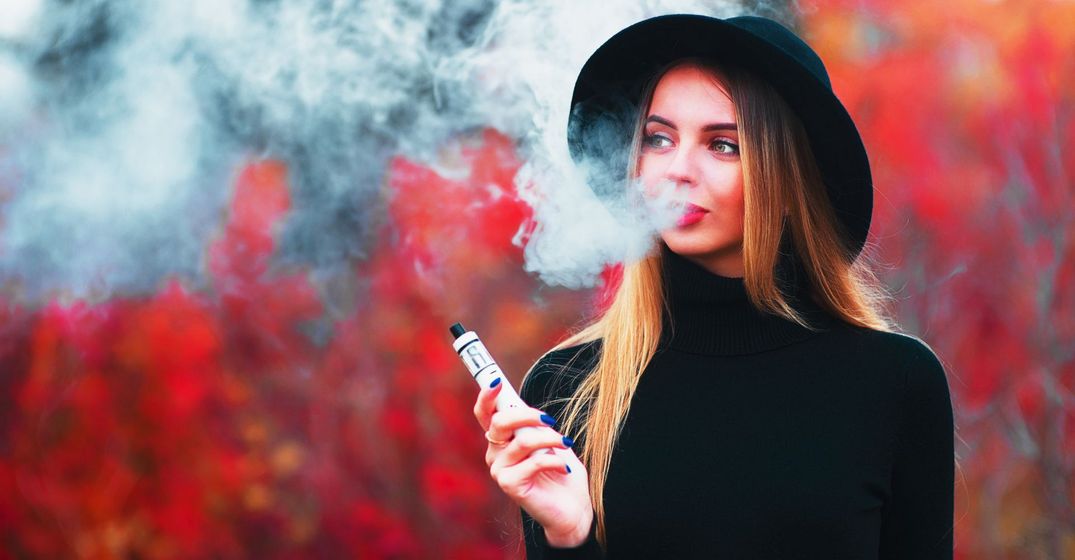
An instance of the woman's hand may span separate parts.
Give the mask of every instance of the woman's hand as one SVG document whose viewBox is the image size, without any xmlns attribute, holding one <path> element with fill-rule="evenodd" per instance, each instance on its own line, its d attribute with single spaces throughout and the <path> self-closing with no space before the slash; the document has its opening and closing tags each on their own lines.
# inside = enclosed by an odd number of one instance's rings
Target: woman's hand
<svg viewBox="0 0 1075 560">
<path fill-rule="evenodd" d="M 586 469 L 570 447 L 571 442 L 542 420 L 543 416 L 555 425 L 555 420 L 534 408 L 511 408 L 501 411 L 496 411 L 496 398 L 503 384 L 492 388 L 482 387 L 473 410 L 479 423 L 486 432 L 487 439 L 505 442 L 504 444 L 489 443 L 486 454 L 486 461 L 492 477 L 506 494 L 544 528 L 549 544 L 556 547 L 574 547 L 585 541 L 593 521 L 593 509 L 588 487 Z M 535 430 L 525 430 L 516 435 L 515 430 L 521 427 L 531 427 Z M 530 457 L 531 453 L 539 449 L 544 450 Z M 553 448 L 559 449 L 559 453 L 550 452 Z"/>
</svg>

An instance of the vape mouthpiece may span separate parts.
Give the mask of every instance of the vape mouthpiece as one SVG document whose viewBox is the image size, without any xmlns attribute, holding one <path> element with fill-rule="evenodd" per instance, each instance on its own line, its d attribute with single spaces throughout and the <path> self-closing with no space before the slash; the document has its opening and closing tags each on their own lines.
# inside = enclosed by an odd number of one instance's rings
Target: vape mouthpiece
<svg viewBox="0 0 1075 560">
<path fill-rule="evenodd" d="M 460 323 L 456 323 L 450 326 L 450 331 L 454 338 L 458 338 L 463 335 L 466 331 L 464 327 Z"/>
</svg>

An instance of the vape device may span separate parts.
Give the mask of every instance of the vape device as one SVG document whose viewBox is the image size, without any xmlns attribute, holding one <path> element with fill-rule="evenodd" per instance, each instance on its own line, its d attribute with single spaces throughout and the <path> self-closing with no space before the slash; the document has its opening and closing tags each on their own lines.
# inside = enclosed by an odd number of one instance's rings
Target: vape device
<svg viewBox="0 0 1075 560">
<path fill-rule="evenodd" d="M 496 398 L 497 409 L 502 410 L 512 407 L 530 408 L 527 404 L 523 401 L 476 334 L 472 331 L 467 331 L 459 322 L 450 326 L 450 331 L 455 339 L 453 347 L 469 370 L 476 383 L 481 387 L 488 387 L 491 382 L 499 377 L 503 386 Z M 550 448 L 538 449 L 532 456 L 544 452 L 556 453 L 556 449 Z M 524 430 L 536 430 L 540 428 L 526 426 L 516 429 L 517 433 Z"/>
</svg>

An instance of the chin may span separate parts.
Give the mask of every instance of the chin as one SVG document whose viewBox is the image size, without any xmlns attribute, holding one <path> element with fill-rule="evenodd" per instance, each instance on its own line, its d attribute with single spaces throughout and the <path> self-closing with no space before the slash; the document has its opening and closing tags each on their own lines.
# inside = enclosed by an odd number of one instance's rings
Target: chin
<svg viewBox="0 0 1075 560">
<path fill-rule="evenodd" d="M 712 237 L 687 234 L 682 234 L 678 232 L 668 232 L 662 234 L 661 238 L 671 251 L 679 255 L 687 257 L 711 257 L 723 254 L 742 253 L 742 240 L 729 240 L 724 242 L 714 241 Z"/>
<path fill-rule="evenodd" d="M 695 255 L 709 253 L 719 251 L 722 247 L 726 247 L 729 244 L 716 242 L 711 236 L 692 234 L 686 234 L 679 232 L 672 231 L 663 233 L 661 237 L 664 242 L 672 251 L 682 255 Z"/>
</svg>

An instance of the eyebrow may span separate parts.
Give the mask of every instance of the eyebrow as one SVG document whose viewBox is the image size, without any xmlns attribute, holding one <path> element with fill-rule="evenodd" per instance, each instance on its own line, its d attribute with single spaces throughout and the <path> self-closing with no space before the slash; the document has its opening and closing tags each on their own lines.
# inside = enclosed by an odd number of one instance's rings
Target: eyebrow
<svg viewBox="0 0 1075 560">
<path fill-rule="evenodd" d="M 702 131 L 705 132 L 720 130 L 724 130 L 737 131 L 737 125 L 734 123 L 711 123 L 702 127 Z M 676 126 L 670 121 L 658 115 L 652 115 L 648 117 L 646 122 L 656 122 L 672 128 L 674 130 L 678 130 Z"/>
</svg>

